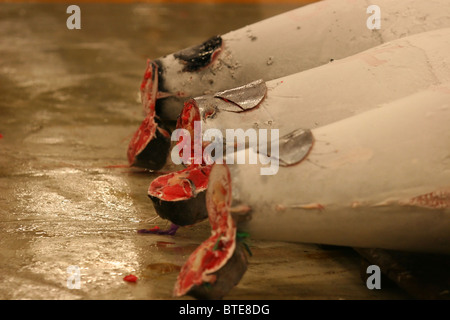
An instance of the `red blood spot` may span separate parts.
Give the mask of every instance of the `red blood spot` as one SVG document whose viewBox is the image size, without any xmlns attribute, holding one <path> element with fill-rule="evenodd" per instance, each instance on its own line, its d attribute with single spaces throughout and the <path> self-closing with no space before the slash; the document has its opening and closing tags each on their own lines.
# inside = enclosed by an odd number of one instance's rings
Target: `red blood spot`
<svg viewBox="0 0 450 320">
<path fill-rule="evenodd" d="M 160 227 L 158 226 L 156 226 L 152 228 L 147 231 L 155 231 L 160 230 Z"/>
<path fill-rule="evenodd" d="M 0 139 L 4 138 L 3 137 L 3 136 L 0 132 Z"/>
<path fill-rule="evenodd" d="M 122 279 L 125 281 L 129 282 L 133 282 L 133 283 L 137 282 L 138 278 L 134 275 L 131 274 L 126 276 Z"/>
</svg>

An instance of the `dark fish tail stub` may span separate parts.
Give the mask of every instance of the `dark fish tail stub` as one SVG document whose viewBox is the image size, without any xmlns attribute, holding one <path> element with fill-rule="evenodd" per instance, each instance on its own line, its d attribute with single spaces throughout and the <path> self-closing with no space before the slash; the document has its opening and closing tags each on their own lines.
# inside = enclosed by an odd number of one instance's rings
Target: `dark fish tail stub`
<svg viewBox="0 0 450 320">
<path fill-rule="evenodd" d="M 210 174 L 210 178 L 206 195 L 206 204 L 208 212 L 209 220 L 212 230 L 211 236 L 198 247 L 191 255 L 181 270 L 178 276 L 174 291 L 174 296 L 190 295 L 200 299 L 222 299 L 240 280 L 247 269 L 247 258 L 237 238 L 237 229 L 236 224 L 230 212 L 231 198 L 231 181 L 229 172 L 226 165 L 219 165 L 215 164 Z"/>
<path fill-rule="evenodd" d="M 129 143 L 127 155 L 130 166 L 145 168 L 151 170 L 159 170 L 165 165 L 171 144 L 171 141 L 169 132 L 155 122 L 153 112 L 150 112 L 143 121 Z"/>
<path fill-rule="evenodd" d="M 222 268 L 211 274 L 216 280 L 213 285 L 207 282 L 200 285 L 194 285 L 187 294 L 197 299 L 204 300 L 216 300 L 221 299 L 228 294 L 230 290 L 234 288 L 239 282 L 247 270 L 248 260 L 246 252 L 242 245 L 241 246 L 238 242 L 232 255 Z"/>
<path fill-rule="evenodd" d="M 127 155 L 130 166 L 145 168 L 151 170 L 159 170 L 165 165 L 168 155 L 171 143 L 170 134 L 160 122 L 159 118 L 156 115 L 155 106 L 158 94 L 159 72 L 158 62 L 148 60 L 146 70 L 140 87 L 141 99 L 146 116 L 129 143 Z"/>
<path fill-rule="evenodd" d="M 199 45 L 188 48 L 174 54 L 175 58 L 179 59 L 184 65 L 183 71 L 188 72 L 194 72 L 199 70 L 209 65 L 217 56 L 221 50 L 222 46 L 222 38 L 219 36 L 214 36 L 203 43 Z"/>
<path fill-rule="evenodd" d="M 211 166 L 206 166 L 192 165 L 183 170 L 160 176 L 151 182 L 149 187 L 148 194 L 154 205 L 156 212 L 161 218 L 166 219 L 179 226 L 192 225 L 208 218 L 205 196 Z"/>
</svg>

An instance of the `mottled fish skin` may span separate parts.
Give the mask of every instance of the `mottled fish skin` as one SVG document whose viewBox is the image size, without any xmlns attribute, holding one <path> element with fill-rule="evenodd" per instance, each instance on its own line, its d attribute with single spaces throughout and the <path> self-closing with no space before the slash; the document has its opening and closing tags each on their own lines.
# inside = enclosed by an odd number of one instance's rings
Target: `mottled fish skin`
<svg viewBox="0 0 450 320">
<path fill-rule="evenodd" d="M 147 66 L 140 88 L 141 100 L 146 116 L 134 134 L 128 145 L 127 155 L 130 166 L 143 168 L 151 170 L 159 170 L 165 165 L 170 146 L 170 131 L 159 118 L 156 114 L 155 109 L 156 100 L 157 101 L 159 78 L 158 74 L 160 69 L 157 63 L 149 60 Z"/>
</svg>

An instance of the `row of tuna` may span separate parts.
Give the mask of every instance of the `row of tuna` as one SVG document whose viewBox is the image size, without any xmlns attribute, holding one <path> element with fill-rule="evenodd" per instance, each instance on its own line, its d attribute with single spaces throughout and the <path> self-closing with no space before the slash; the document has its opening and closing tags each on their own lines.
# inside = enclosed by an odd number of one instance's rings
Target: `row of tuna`
<svg viewBox="0 0 450 320">
<path fill-rule="evenodd" d="M 203 299 L 223 298 L 240 280 L 248 268 L 247 238 L 450 254 L 450 8 L 446 0 L 377 1 L 381 15 L 380 29 L 369 29 L 365 23 L 368 17 L 366 1 L 326 0 L 299 8 L 208 40 L 201 44 L 155 60 L 149 60 L 140 89 L 145 118 L 129 144 L 128 157 L 130 165 L 158 171 L 178 156 L 184 160 L 185 168 L 158 176 L 149 186 L 148 194 L 158 214 L 173 223 L 171 234 L 179 227 L 209 219 L 212 234 L 190 256 L 179 274 L 174 291 L 175 296 L 190 295 Z M 270 146 L 251 143 L 251 132 L 262 133 Z M 235 136 L 227 136 L 230 130 L 246 132 L 248 140 L 235 141 Z M 182 139 L 173 139 L 175 131 L 181 133 Z M 176 130 L 171 133 L 171 126 L 176 121 Z"/>
</svg>

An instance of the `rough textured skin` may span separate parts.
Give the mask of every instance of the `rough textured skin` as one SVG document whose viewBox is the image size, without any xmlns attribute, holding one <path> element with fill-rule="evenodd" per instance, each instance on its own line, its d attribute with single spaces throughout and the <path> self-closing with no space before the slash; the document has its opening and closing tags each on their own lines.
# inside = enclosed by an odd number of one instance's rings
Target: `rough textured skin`
<svg viewBox="0 0 450 320">
<path fill-rule="evenodd" d="M 141 152 L 130 155 L 130 154 L 134 152 L 130 151 L 132 147 L 130 142 L 129 154 L 130 164 L 131 166 L 145 168 L 151 170 L 158 170 L 162 168 L 166 163 L 166 162 L 170 147 L 170 137 L 160 131 L 159 128 L 156 128 L 154 135 L 146 141 L 142 143 L 145 147 Z"/>
</svg>

